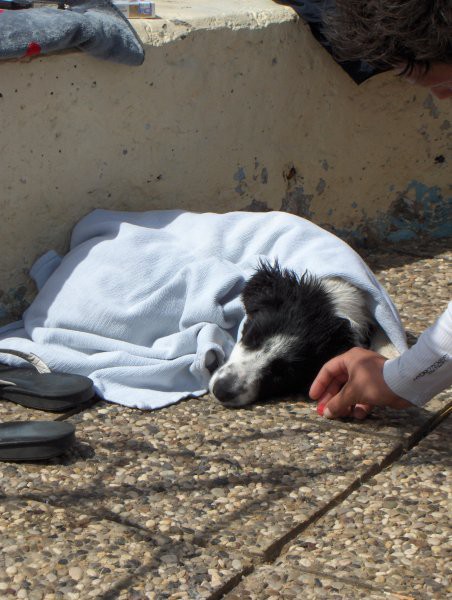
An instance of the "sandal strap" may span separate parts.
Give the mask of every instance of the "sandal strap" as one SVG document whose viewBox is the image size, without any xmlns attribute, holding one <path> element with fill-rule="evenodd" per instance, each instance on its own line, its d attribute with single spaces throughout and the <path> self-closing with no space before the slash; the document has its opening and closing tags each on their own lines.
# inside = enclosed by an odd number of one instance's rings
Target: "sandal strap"
<svg viewBox="0 0 452 600">
<path fill-rule="evenodd" d="M 0 348 L 0 354 L 4 354 L 13 355 L 23 359 L 30 363 L 40 374 L 51 373 L 51 369 L 47 366 L 45 362 L 36 355 L 32 353 L 26 353 L 19 351 L 8 349 L 4 349 Z"/>
</svg>

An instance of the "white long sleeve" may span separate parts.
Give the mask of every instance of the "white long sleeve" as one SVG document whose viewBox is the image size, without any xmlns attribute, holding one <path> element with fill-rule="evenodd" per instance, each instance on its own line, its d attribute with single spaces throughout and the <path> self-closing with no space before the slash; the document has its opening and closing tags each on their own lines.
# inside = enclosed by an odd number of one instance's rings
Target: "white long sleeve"
<svg viewBox="0 0 452 600">
<path fill-rule="evenodd" d="M 431 327 L 426 330 L 419 338 L 416 344 L 397 358 L 386 361 L 383 372 L 384 380 L 394 393 L 401 397 L 418 406 L 422 406 L 438 393 L 452 385 L 452 300 L 446 310 Z"/>
</svg>

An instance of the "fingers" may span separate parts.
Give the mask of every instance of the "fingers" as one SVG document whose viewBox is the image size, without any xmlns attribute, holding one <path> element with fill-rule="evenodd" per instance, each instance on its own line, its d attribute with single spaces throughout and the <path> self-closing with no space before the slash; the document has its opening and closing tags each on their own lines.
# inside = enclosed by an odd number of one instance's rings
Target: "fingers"
<svg viewBox="0 0 452 600">
<path fill-rule="evenodd" d="M 309 396 L 314 400 L 326 401 L 326 397 L 328 394 L 330 398 L 338 393 L 343 384 L 348 380 L 348 373 L 342 355 L 334 358 L 329 361 L 322 367 L 311 386 L 309 392 Z"/>
<path fill-rule="evenodd" d="M 332 398 L 338 394 L 342 387 L 343 383 L 337 380 L 333 380 L 327 387 L 323 392 L 319 398 L 317 398 L 317 401 L 322 404 L 327 404 Z"/>
<path fill-rule="evenodd" d="M 351 416 L 359 420 L 363 420 L 370 414 L 372 410 L 372 406 L 367 404 L 356 404 L 353 408 L 352 406 Z"/>
<path fill-rule="evenodd" d="M 344 408 L 341 412 L 344 414 L 333 414 L 329 408 L 326 415 L 325 410 L 328 404 L 328 401 L 322 402 L 322 401 L 317 404 L 317 413 L 321 416 L 325 416 L 328 418 L 334 419 L 339 417 L 343 417 L 350 416 L 353 418 L 360 420 L 364 420 L 370 414 L 372 410 L 372 406 L 365 404 L 358 404 L 344 407 Z"/>
<path fill-rule="evenodd" d="M 351 413 L 352 407 L 355 403 L 353 395 L 351 395 L 349 386 L 345 384 L 337 395 L 332 398 L 325 406 L 323 414 L 326 418 L 334 419 L 347 416 Z"/>
<path fill-rule="evenodd" d="M 410 403 L 396 395 L 386 384 L 383 375 L 384 364 L 386 359 L 377 353 L 361 348 L 354 348 L 341 355 L 332 359 L 323 366 L 313 383 L 310 390 L 310 397 L 319 401 L 318 412 L 327 418 L 334 419 L 350 415 L 357 419 L 365 419 L 370 412 L 370 406 L 387 406 L 393 408 L 407 408 Z"/>
<path fill-rule="evenodd" d="M 334 419 L 337 417 L 335 416 L 328 416 L 331 414 L 328 410 L 326 414 L 325 415 L 325 411 L 327 407 L 327 402 L 320 402 L 317 406 L 317 412 L 320 416 L 324 416 L 328 418 Z M 344 414 L 341 414 L 340 417 L 346 417 L 351 415 L 354 408 L 354 407 L 350 406 L 346 408 L 348 409 L 344 409 Z"/>
<path fill-rule="evenodd" d="M 309 394 L 312 399 L 319 401 L 317 412 L 322 415 L 328 418 L 335 418 L 347 416 L 351 413 L 351 402 L 347 404 L 346 400 L 347 394 L 345 385 L 349 378 L 346 362 L 343 354 L 332 359 L 325 364 L 319 372 L 310 389 Z"/>
</svg>

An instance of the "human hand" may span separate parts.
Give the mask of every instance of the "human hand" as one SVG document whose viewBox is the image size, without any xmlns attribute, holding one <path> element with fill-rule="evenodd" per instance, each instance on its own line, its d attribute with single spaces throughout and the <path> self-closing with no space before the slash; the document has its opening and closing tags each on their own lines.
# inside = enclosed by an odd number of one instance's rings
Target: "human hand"
<svg viewBox="0 0 452 600">
<path fill-rule="evenodd" d="M 368 415 L 373 406 L 386 406 L 398 409 L 413 406 L 410 402 L 401 398 L 392 391 L 385 382 L 383 376 L 383 366 L 387 359 L 377 353 L 360 348 L 354 348 L 326 362 L 322 368 L 311 386 L 309 394 L 312 399 L 318 401 L 318 412 L 328 418 L 337 418 L 347 416 L 363 419 Z"/>
</svg>

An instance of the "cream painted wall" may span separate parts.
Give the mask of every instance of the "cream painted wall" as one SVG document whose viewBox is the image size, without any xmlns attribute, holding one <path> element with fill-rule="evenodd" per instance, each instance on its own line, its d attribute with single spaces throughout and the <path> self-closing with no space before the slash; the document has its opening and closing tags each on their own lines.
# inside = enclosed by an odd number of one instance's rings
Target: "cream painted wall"
<svg viewBox="0 0 452 600">
<path fill-rule="evenodd" d="M 0 65 L 1 194 L 0 315 L 18 314 L 34 292 L 26 271 L 37 257 L 50 248 L 65 252 L 72 226 L 83 215 L 97 207 L 136 210 L 177 207 L 197 211 L 226 211 L 240 209 L 283 209 L 304 215 L 360 243 L 372 239 L 399 239 L 421 234 L 444 235 L 445 208 L 452 195 L 451 159 L 452 102 L 437 103 L 426 91 L 404 84 L 391 75 L 381 75 L 357 87 L 334 62 L 290 11 L 267 0 L 244 3 L 234 0 L 220 3 L 194 2 L 175 20 L 177 0 L 160 4 L 164 19 L 139 23 L 137 28 L 146 45 L 147 57 L 143 67 L 131 68 L 104 62 L 76 53 Z"/>
</svg>

